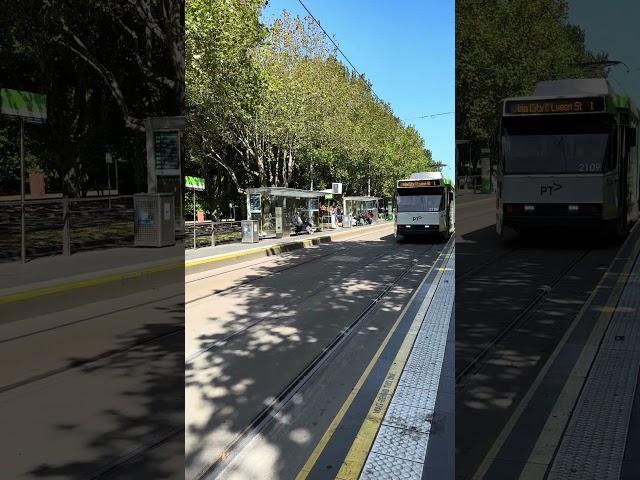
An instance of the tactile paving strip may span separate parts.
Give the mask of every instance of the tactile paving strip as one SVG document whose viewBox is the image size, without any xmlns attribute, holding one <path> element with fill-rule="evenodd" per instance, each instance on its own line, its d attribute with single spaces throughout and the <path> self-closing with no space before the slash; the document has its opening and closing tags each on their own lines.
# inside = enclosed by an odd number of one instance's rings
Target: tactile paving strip
<svg viewBox="0 0 640 480">
<path fill-rule="evenodd" d="M 423 466 L 424 464 L 391 456 L 375 453 L 370 453 L 364 468 L 360 476 L 360 480 L 420 480 Z"/>
<path fill-rule="evenodd" d="M 455 287 L 454 256 L 453 253 L 449 258 L 431 302 L 426 312 L 421 308 L 417 315 L 424 315 L 412 349 L 382 423 L 360 476 L 360 480 L 387 480 L 396 479 L 419 480 L 422 476 L 440 377 L 442 371 L 444 355 L 453 306 Z"/>
<path fill-rule="evenodd" d="M 549 480 L 618 479 L 620 475 L 640 362 L 640 274 L 640 260 L 637 260 L 618 305 L 575 408 L 548 477 Z"/>
</svg>

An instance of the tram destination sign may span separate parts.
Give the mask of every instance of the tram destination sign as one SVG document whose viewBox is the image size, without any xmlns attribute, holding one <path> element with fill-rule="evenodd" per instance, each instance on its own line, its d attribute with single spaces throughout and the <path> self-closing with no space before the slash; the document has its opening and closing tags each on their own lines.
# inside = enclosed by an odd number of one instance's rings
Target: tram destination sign
<svg viewBox="0 0 640 480">
<path fill-rule="evenodd" d="M 508 100 L 505 102 L 504 115 L 535 115 L 558 114 L 600 113 L 606 111 L 605 97 L 576 97 L 576 98 L 517 100 Z"/>
<path fill-rule="evenodd" d="M 398 181 L 398 187 L 403 187 L 412 188 L 419 187 L 436 186 L 440 186 L 440 180 L 409 180 L 405 181 Z"/>
</svg>

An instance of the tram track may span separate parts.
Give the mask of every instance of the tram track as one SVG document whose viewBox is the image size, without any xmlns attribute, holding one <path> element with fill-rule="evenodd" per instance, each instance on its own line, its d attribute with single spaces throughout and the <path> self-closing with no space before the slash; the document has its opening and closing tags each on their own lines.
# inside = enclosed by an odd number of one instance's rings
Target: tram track
<svg viewBox="0 0 640 480">
<path fill-rule="evenodd" d="M 312 256 L 312 258 L 278 269 L 267 274 L 246 279 L 239 282 L 231 287 L 224 289 L 217 289 L 204 296 L 194 298 L 185 303 L 190 304 L 211 296 L 224 292 L 228 292 L 251 283 L 300 267 L 345 251 L 349 248 L 338 244 L 331 244 L 328 246 L 335 246 L 337 250 L 326 253 Z M 209 275 L 199 277 L 191 280 L 185 281 L 185 286 L 217 277 L 248 268 L 244 265 L 239 267 L 213 273 Z M 366 232 L 349 238 L 349 240 L 365 237 L 368 235 L 373 235 L 379 232 Z M 265 264 L 272 261 L 272 257 L 263 261 L 251 263 L 251 268 Z"/>
<path fill-rule="evenodd" d="M 486 267 L 497 262 L 507 256 L 517 251 L 517 248 L 512 248 L 506 251 L 505 251 L 493 256 L 486 260 L 479 263 L 473 267 L 464 271 L 460 273 L 456 272 L 456 281 L 468 278 L 481 271 Z"/>
<path fill-rule="evenodd" d="M 539 305 L 546 299 L 552 291 L 554 287 L 567 277 L 572 270 L 594 250 L 592 249 L 585 249 L 573 257 L 570 262 L 566 263 L 560 271 L 546 284 L 541 286 L 537 289 L 536 293 L 500 331 L 490 339 L 488 343 L 456 374 L 456 387 L 459 388 L 464 385 L 464 380 L 474 373 L 483 360 L 507 334 L 511 332 Z M 504 258 L 506 254 L 511 253 L 517 249 L 507 252 L 503 255 L 497 256 Z M 493 263 L 493 259 L 485 264 Z"/>
<path fill-rule="evenodd" d="M 413 258 L 409 265 L 402 269 L 393 281 L 387 285 L 360 311 L 358 315 L 327 344 L 322 349 L 279 393 L 272 397 L 262 410 L 245 426 L 225 448 L 223 452 L 209 465 L 204 467 L 195 478 L 199 480 L 215 478 L 219 475 L 238 452 L 273 421 L 291 398 L 306 384 L 315 378 L 318 372 L 326 365 L 341 346 L 345 344 L 361 323 L 374 311 L 376 306 L 387 296 L 390 291 L 412 272 L 419 263 L 420 259 L 431 254 L 436 254 L 428 271 L 435 267 L 442 259 L 448 245 L 453 243 L 452 239 L 439 250 L 436 250 L 435 245 Z"/>
<path fill-rule="evenodd" d="M 186 358 L 185 363 L 189 364 L 198 357 L 203 354 L 223 347 L 232 340 L 253 328 L 269 318 L 273 319 L 272 315 L 283 312 L 288 308 L 285 304 L 269 312 L 265 315 L 246 325 L 242 328 L 220 339 L 211 342 Z M 342 279 L 349 278 L 354 274 L 382 259 L 397 252 L 403 248 L 397 244 L 389 251 L 383 252 L 369 260 L 367 267 L 356 266 L 341 274 Z M 309 299 L 314 297 L 325 291 L 332 286 L 331 280 L 322 280 L 317 287 L 310 291 L 305 297 Z M 426 255 L 431 254 L 435 248 L 435 245 L 430 245 L 426 252 L 421 252 L 417 258 Z M 213 293 L 199 299 L 215 296 L 218 293 Z M 228 288 L 225 293 L 229 291 Z M 414 262 L 418 260 L 414 259 Z"/>
<path fill-rule="evenodd" d="M 184 332 L 184 324 L 180 324 L 179 328 L 175 328 L 157 335 L 143 338 L 138 341 L 131 343 L 120 348 L 113 349 L 100 353 L 89 358 L 72 360 L 68 365 L 47 371 L 4 386 L 0 386 L 0 395 L 15 389 L 68 372 L 72 370 L 87 366 L 93 363 L 115 357 L 119 355 L 125 354 L 141 346 L 165 339 L 174 335 L 179 334 Z"/>
</svg>

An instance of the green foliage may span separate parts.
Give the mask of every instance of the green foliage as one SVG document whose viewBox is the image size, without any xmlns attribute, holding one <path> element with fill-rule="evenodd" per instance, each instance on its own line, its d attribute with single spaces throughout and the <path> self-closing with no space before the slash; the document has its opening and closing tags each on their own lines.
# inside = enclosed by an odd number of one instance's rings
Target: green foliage
<svg viewBox="0 0 640 480">
<path fill-rule="evenodd" d="M 188 157 L 187 171 L 207 179 L 206 199 L 211 208 L 224 207 L 231 201 L 243 204 L 241 194 L 244 188 L 258 186 L 281 186 L 303 188 L 324 189 L 335 181 L 342 182 L 347 194 L 366 194 L 369 178 L 372 194 L 391 197 L 397 179 L 415 171 L 433 168 L 431 156 L 418 132 L 413 127 L 405 127 L 388 105 L 376 99 L 366 79 L 351 72 L 337 59 L 335 49 L 312 20 L 290 16 L 286 11 L 267 28 L 258 21 L 264 2 L 232 0 L 188 0 L 186 15 L 186 64 L 188 125 L 187 132 Z"/>
<path fill-rule="evenodd" d="M 498 104 L 500 100 L 507 97 L 531 94 L 536 82 L 543 80 L 604 76 L 607 72 L 587 68 L 579 64 L 586 62 L 607 59 L 605 54 L 594 54 L 586 50 L 584 43 L 584 34 L 578 27 L 568 24 L 568 8 L 566 0 L 457 0 L 456 5 L 456 138 L 469 140 L 475 145 L 493 145 L 497 135 L 499 116 Z"/>
<path fill-rule="evenodd" d="M 39 167 L 55 182 L 54 188 L 70 196 L 83 196 L 89 189 L 106 188 L 105 152 L 125 160 L 120 166 L 121 192 L 131 193 L 146 190 L 146 163 L 143 118 L 150 116 L 182 115 L 184 105 L 184 85 L 183 10 L 180 3 L 163 0 L 139 0 L 135 2 L 48 0 L 22 0 L 18 2 L 4 2 L 0 19 L 0 76 L 3 86 L 47 94 L 47 124 L 26 128 L 27 153 L 35 156 Z M 15 122 L 3 122 L 0 127 L 11 130 L 8 144 L 0 139 L 0 157 L 14 159 L 16 147 Z M 20 188 L 19 179 L 14 175 L 0 185 L 0 191 L 13 193 Z"/>
</svg>

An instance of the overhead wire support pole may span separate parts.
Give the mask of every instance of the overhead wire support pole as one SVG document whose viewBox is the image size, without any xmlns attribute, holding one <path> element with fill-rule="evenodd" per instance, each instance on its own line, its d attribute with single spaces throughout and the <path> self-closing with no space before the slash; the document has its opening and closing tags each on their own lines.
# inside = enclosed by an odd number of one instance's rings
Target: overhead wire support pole
<svg viewBox="0 0 640 480">
<path fill-rule="evenodd" d="M 20 118 L 20 172 L 21 194 L 21 259 L 22 263 L 26 263 L 26 235 L 25 212 L 25 179 L 24 142 L 24 119 Z"/>
</svg>

